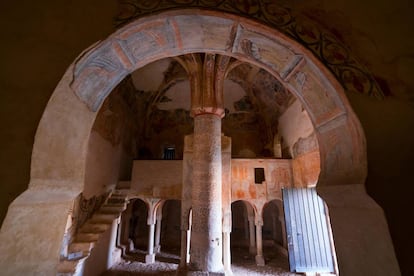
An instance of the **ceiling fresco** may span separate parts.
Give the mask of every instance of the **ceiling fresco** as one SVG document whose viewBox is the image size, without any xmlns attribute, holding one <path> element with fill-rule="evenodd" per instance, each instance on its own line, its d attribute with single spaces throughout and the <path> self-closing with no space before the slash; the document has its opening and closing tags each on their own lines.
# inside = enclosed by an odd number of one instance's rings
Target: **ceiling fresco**
<svg viewBox="0 0 414 276">
<path fill-rule="evenodd" d="M 193 130 L 193 120 L 190 114 L 191 98 L 190 85 L 187 74 L 176 58 L 167 58 L 149 64 L 135 71 L 120 83 L 116 89 L 121 91 L 125 101 L 130 107 L 138 130 L 137 140 L 138 158 L 145 159 L 157 159 L 161 156 L 163 146 L 174 146 L 178 155 L 182 153 L 183 141 L 183 136 L 191 134 Z M 225 115 L 222 121 L 222 130 L 225 135 L 232 137 L 233 143 L 233 153 L 235 157 L 267 157 L 272 155 L 274 138 L 278 131 L 278 120 L 288 107 L 295 102 L 295 97 L 275 78 L 266 71 L 253 65 L 234 60 L 232 68 L 227 74 L 224 84 L 224 101 Z"/>
<path fill-rule="evenodd" d="M 316 20 L 310 15 L 304 12 L 300 13 L 296 12 L 293 7 L 304 1 L 295 1 L 247 0 L 240 1 L 220 0 L 159 0 L 151 1 L 129 0 L 123 0 L 118 2 L 120 11 L 114 20 L 115 26 L 120 27 L 140 17 L 162 11 L 177 8 L 194 8 L 213 9 L 240 15 L 255 19 L 278 30 L 292 38 L 310 50 L 336 77 L 347 92 L 353 92 L 368 95 L 378 99 L 384 98 L 389 92 L 388 86 L 381 78 L 373 76 L 368 70 L 353 54 L 349 49 L 341 40 L 339 33 L 324 27 L 320 21 Z"/>
</svg>

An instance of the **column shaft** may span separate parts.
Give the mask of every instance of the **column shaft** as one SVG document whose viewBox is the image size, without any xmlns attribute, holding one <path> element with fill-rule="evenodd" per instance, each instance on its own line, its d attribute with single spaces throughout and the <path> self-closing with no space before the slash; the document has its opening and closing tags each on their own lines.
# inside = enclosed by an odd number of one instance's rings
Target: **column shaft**
<svg viewBox="0 0 414 276">
<path fill-rule="evenodd" d="M 154 252 L 159 254 L 161 246 L 160 245 L 161 226 L 162 219 L 161 217 L 157 217 L 156 226 L 155 235 L 155 239 Z"/>
<path fill-rule="evenodd" d="M 185 260 L 186 264 L 189 264 L 190 262 L 190 251 L 191 235 L 191 229 L 190 229 L 186 231 L 186 236 L 187 242 L 186 240 L 185 254 L 186 252 L 185 256 Z"/>
<path fill-rule="evenodd" d="M 249 230 L 248 228 L 249 236 L 249 253 L 253 255 L 256 253 L 256 248 L 255 235 L 255 231 L 254 218 L 253 216 L 249 216 L 248 220 Z"/>
<path fill-rule="evenodd" d="M 223 232 L 223 264 L 226 275 L 231 274 L 231 256 L 230 237 L 230 232 Z"/>
<path fill-rule="evenodd" d="M 149 224 L 149 228 L 148 243 L 148 254 L 146 255 L 145 262 L 148 263 L 153 263 L 155 262 L 154 245 L 154 236 L 155 224 L 151 223 L 153 224 Z"/>
<path fill-rule="evenodd" d="M 265 264 L 263 255 L 262 236 L 262 223 L 258 222 L 260 223 L 256 223 L 256 235 L 257 253 L 255 258 L 257 266 L 264 266 Z"/>
<path fill-rule="evenodd" d="M 222 171 L 221 145 L 221 117 L 214 114 L 201 114 L 194 117 L 193 167 L 192 205 L 193 211 L 191 241 L 191 270 L 210 272 L 219 272 L 223 271 L 222 255 Z"/>
</svg>

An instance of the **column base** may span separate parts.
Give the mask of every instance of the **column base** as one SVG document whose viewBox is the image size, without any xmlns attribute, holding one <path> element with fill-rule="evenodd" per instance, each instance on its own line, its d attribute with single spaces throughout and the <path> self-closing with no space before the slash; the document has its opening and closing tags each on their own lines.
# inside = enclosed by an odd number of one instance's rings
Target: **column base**
<svg viewBox="0 0 414 276">
<path fill-rule="evenodd" d="M 261 255 L 256 255 L 255 257 L 256 265 L 259 266 L 264 266 L 265 264 L 264 257 Z"/>
<path fill-rule="evenodd" d="M 145 257 L 145 263 L 154 263 L 155 261 L 155 254 L 147 254 Z"/>
<path fill-rule="evenodd" d="M 233 276 L 233 274 L 231 270 L 229 271 L 222 271 L 216 272 L 202 271 L 190 270 L 189 266 L 185 266 L 187 267 L 179 267 L 176 274 L 178 276 Z"/>
<path fill-rule="evenodd" d="M 154 249 L 155 254 L 156 253 L 160 253 L 161 251 L 161 246 L 155 246 Z"/>
<path fill-rule="evenodd" d="M 178 276 L 232 276 L 233 274 L 230 270 L 230 273 L 226 272 L 215 272 L 197 271 L 193 271 L 188 269 L 188 267 L 179 267 L 176 274 Z"/>
<path fill-rule="evenodd" d="M 214 272 L 198 271 L 186 271 L 188 272 L 184 275 L 191 276 L 228 276 L 224 273 L 226 272 Z"/>
<path fill-rule="evenodd" d="M 233 273 L 231 269 L 225 269 L 224 274 L 227 276 L 233 276 Z"/>
</svg>

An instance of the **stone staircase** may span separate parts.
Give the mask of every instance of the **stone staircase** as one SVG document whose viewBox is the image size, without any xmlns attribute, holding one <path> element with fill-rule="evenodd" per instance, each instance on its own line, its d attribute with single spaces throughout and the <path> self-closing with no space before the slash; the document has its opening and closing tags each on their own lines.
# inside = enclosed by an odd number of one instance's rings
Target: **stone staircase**
<svg viewBox="0 0 414 276">
<path fill-rule="evenodd" d="M 61 260 L 58 266 L 57 275 L 60 276 L 64 276 L 81 275 L 84 262 L 90 254 L 95 245 L 105 231 L 112 227 L 112 224 L 115 219 L 119 218 L 121 214 L 127 207 L 127 194 L 128 190 L 122 190 L 118 189 L 113 191 L 106 201 L 84 224 L 78 231 L 70 245 L 68 247 L 68 252 L 66 258 Z"/>
</svg>

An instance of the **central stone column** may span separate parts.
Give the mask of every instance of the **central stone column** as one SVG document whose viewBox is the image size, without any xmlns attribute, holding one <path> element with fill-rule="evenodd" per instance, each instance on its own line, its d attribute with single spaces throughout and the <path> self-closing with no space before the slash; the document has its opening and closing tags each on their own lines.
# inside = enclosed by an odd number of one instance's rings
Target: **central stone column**
<svg viewBox="0 0 414 276">
<path fill-rule="evenodd" d="M 221 149 L 221 118 L 214 114 L 201 114 L 194 117 L 193 167 L 192 198 L 193 221 L 192 228 L 190 262 L 190 269 L 199 271 L 218 272 L 223 271 L 222 256 L 222 204 L 221 200 L 222 196 L 221 186 L 222 182 Z"/>
<path fill-rule="evenodd" d="M 222 227 L 222 167 L 221 144 L 221 119 L 224 115 L 223 98 L 223 84 L 226 68 L 229 62 L 230 57 L 213 54 L 191 54 L 183 57 L 184 63 L 190 79 L 191 89 L 191 114 L 194 119 L 192 197 L 192 224 L 189 273 L 203 274 L 216 273 L 224 273 L 223 260 Z"/>
</svg>

